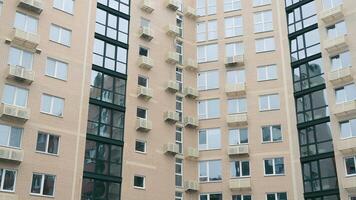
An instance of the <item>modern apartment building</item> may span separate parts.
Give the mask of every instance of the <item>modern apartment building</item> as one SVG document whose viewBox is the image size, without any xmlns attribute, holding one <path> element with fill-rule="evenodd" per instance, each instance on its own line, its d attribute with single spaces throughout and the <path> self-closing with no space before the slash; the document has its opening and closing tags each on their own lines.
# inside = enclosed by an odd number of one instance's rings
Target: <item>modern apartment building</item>
<svg viewBox="0 0 356 200">
<path fill-rule="evenodd" d="M 353 67 L 356 61 L 356 1 L 350 0 L 85 0 L 0 0 L 0 200 L 48 199 L 71 200 L 253 200 L 356 200 L 356 71 Z"/>
</svg>

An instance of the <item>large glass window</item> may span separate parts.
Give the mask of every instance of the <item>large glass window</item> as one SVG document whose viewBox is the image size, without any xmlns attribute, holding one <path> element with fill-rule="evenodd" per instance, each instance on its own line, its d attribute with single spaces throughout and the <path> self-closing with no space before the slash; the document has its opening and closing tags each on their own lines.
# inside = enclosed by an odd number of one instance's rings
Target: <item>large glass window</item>
<svg viewBox="0 0 356 200">
<path fill-rule="evenodd" d="M 264 171 L 266 176 L 280 175 L 284 175 L 285 171 L 284 166 L 284 158 L 280 157 L 282 158 L 278 158 L 264 159 Z"/>
<path fill-rule="evenodd" d="M 325 117 L 329 115 L 327 99 L 326 97 L 325 90 L 320 90 L 315 92 L 313 92 L 305 95 L 296 99 L 297 115 L 297 119 L 298 123 L 308 122 L 309 121 L 319 119 Z"/>
<path fill-rule="evenodd" d="M 240 10 L 241 8 L 241 0 L 224 0 L 224 12 L 227 12 L 236 10 Z"/>
<path fill-rule="evenodd" d="M 329 123 L 324 123 L 312 126 L 302 129 L 299 130 L 299 135 L 300 151 L 301 157 L 313 156 L 315 155 L 332 152 L 333 151 L 332 136 L 330 129 Z"/>
<path fill-rule="evenodd" d="M 93 60 L 93 64 L 98 66 L 101 67 L 121 73 L 126 74 L 127 60 L 127 49 L 108 43 L 98 39 L 95 39 L 94 43 Z"/>
<path fill-rule="evenodd" d="M 353 157 L 349 157 L 345 158 L 346 174 L 349 175 L 356 175 L 356 156 L 351 156 Z"/>
<path fill-rule="evenodd" d="M 356 98 L 356 85 L 353 83 L 335 89 L 336 103 L 337 104 L 345 103 L 351 101 L 355 100 Z"/>
<path fill-rule="evenodd" d="M 356 118 L 345 121 L 340 122 L 341 136 L 342 139 L 354 137 L 356 137 L 356 119 L 354 119 Z"/>
<path fill-rule="evenodd" d="M 53 7 L 68 13 L 73 14 L 74 0 L 54 0 L 53 3 Z"/>
<path fill-rule="evenodd" d="M 91 79 L 91 85 L 90 96 L 91 98 L 103 101 L 117 105 L 121 106 L 125 106 L 126 81 L 123 79 L 115 77 L 96 71 L 92 70 Z"/>
<path fill-rule="evenodd" d="M 200 182 L 205 182 L 218 181 L 222 180 L 222 171 L 221 160 L 211 160 L 209 161 L 199 161 L 199 178 Z"/>
<path fill-rule="evenodd" d="M 243 23 L 242 16 L 235 16 L 237 17 L 233 17 L 225 18 L 225 37 L 231 37 L 243 35 Z"/>
<path fill-rule="evenodd" d="M 17 87 L 11 85 L 5 84 L 3 91 L 3 96 L 2 101 L 4 104 L 16 106 L 21 107 L 27 107 L 28 91 L 29 90 Z"/>
<path fill-rule="evenodd" d="M 87 178 L 83 178 L 82 189 L 82 198 L 83 200 L 92 199 L 110 199 L 117 200 L 120 195 L 120 191 L 121 185 L 122 184 L 113 182 Z"/>
<path fill-rule="evenodd" d="M 19 49 L 15 47 L 10 47 L 9 53 L 9 57 L 8 64 L 12 65 L 13 66 L 19 66 L 29 70 L 31 70 L 33 65 L 33 53 L 30 52 L 25 50 Z"/>
<path fill-rule="evenodd" d="M 230 164 L 230 173 L 232 178 L 245 177 L 249 177 L 250 175 L 250 162 L 248 161 L 231 161 Z"/>
<path fill-rule="evenodd" d="M 176 96 L 176 112 L 178 116 L 179 120 L 178 118 L 178 122 L 183 122 L 183 97 L 181 96 Z"/>
<path fill-rule="evenodd" d="M 327 159 L 322 159 L 305 163 L 302 166 L 304 185 L 304 191 L 307 192 L 315 192 L 328 190 L 337 189 L 338 187 L 338 183 L 336 175 L 335 164 L 334 159 L 332 158 L 325 158 Z"/>
<path fill-rule="evenodd" d="M 320 53 L 320 37 L 318 29 L 317 29 L 310 31 L 298 36 L 290 41 L 291 57 L 292 62 L 294 62 L 316 54 Z"/>
<path fill-rule="evenodd" d="M 124 113 L 119 111 L 106 108 L 91 104 L 90 104 L 89 108 L 87 133 L 117 140 L 123 140 L 124 122 Z"/>
<path fill-rule="evenodd" d="M 293 69 L 293 73 L 294 91 L 297 92 L 311 88 L 325 83 L 324 76 L 323 62 L 321 58 L 318 59 L 314 60 L 313 60 L 303 64 L 299 65 Z"/>
<path fill-rule="evenodd" d="M 11 126 L 0 124 L 0 146 L 12 147 L 19 148 L 21 147 L 21 143 L 22 139 L 23 130 L 24 129 Z"/>
<path fill-rule="evenodd" d="M 130 0 L 98 0 L 98 4 L 99 3 L 115 10 L 115 11 L 119 11 L 123 13 L 128 15 L 130 10 Z"/>
<path fill-rule="evenodd" d="M 32 179 L 31 194 L 39 195 L 44 196 L 54 196 L 56 175 L 55 177 L 54 175 L 42 174 L 34 173 Z"/>
<path fill-rule="evenodd" d="M 209 71 L 199 72 L 198 75 L 198 81 L 197 86 L 198 84 L 198 90 L 202 91 L 205 90 L 215 89 L 219 88 L 219 71 L 217 70 L 211 70 L 213 71 Z"/>
<path fill-rule="evenodd" d="M 261 111 L 276 110 L 280 108 L 280 102 L 279 95 L 277 94 L 272 94 L 268 95 L 265 95 L 259 96 L 259 110 Z"/>
<path fill-rule="evenodd" d="M 208 45 L 202 45 L 197 47 L 197 53 L 198 63 L 209 62 L 213 61 L 217 61 L 218 59 L 218 45 L 216 44 L 210 44 Z"/>
<path fill-rule="evenodd" d="M 241 128 L 237 129 L 230 129 L 229 132 L 229 145 L 233 145 L 248 144 L 248 129 L 246 128 Z"/>
<path fill-rule="evenodd" d="M 84 172 L 90 172 L 103 175 L 119 177 L 121 176 L 122 164 L 122 147 L 117 145 L 102 143 L 102 142 L 87 140 L 86 143 L 85 153 L 84 166 Z"/>
<path fill-rule="evenodd" d="M 59 97 L 51 96 L 52 95 L 43 94 L 41 98 L 41 112 L 52 115 L 60 117 L 62 117 L 64 113 L 64 99 Z"/>
<path fill-rule="evenodd" d="M 205 129 L 199 130 L 199 150 L 203 150 L 220 149 L 221 147 L 221 132 L 220 128 L 215 128 L 213 129 Z"/>
<path fill-rule="evenodd" d="M 203 100 L 198 102 L 198 111 L 199 119 L 207 119 L 216 118 L 220 117 L 220 100 L 218 99 L 212 99 L 208 100 Z"/>
<path fill-rule="evenodd" d="M 175 137 L 176 135 L 176 141 L 175 139 L 177 146 L 178 144 L 179 149 L 179 153 L 182 154 L 183 154 L 183 128 L 181 127 L 176 127 L 176 132 L 174 133 L 176 133 Z"/>
<path fill-rule="evenodd" d="M 0 168 L 0 191 L 5 192 L 14 192 L 15 190 L 16 177 L 17 171 L 13 170 L 5 169 Z"/>
<path fill-rule="evenodd" d="M 14 26 L 16 28 L 26 32 L 35 34 L 37 33 L 38 23 L 38 19 L 35 18 L 25 14 L 18 12 L 16 12 Z"/>
<path fill-rule="evenodd" d="M 183 69 L 179 67 L 176 67 L 176 81 L 178 85 L 178 90 L 181 94 L 183 91 Z"/>
<path fill-rule="evenodd" d="M 299 7 L 295 8 L 292 12 L 288 13 L 288 30 L 290 34 L 317 23 L 317 14 L 315 0 L 311 2 L 306 4 Z"/>
<path fill-rule="evenodd" d="M 268 11 L 264 11 L 255 13 L 254 16 L 254 32 L 257 33 L 261 32 L 265 32 L 273 30 L 273 22 L 272 11 L 270 10 Z"/>
<path fill-rule="evenodd" d="M 262 141 L 267 143 L 270 142 L 277 142 L 282 141 L 282 138 L 281 125 L 271 125 L 267 126 L 263 126 L 262 129 Z"/>
<path fill-rule="evenodd" d="M 228 114 L 247 113 L 247 103 L 246 98 L 240 98 L 238 99 L 229 99 L 228 102 Z"/>
</svg>

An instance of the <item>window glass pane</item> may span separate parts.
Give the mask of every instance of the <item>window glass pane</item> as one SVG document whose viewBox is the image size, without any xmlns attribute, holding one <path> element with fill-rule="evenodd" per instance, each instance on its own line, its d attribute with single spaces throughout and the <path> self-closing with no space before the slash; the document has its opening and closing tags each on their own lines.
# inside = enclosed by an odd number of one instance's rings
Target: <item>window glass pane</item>
<svg viewBox="0 0 356 200">
<path fill-rule="evenodd" d="M 48 134 L 45 134 L 39 133 L 37 139 L 36 149 L 37 151 L 46 152 L 47 144 L 47 140 Z"/>
<path fill-rule="evenodd" d="M 55 177 L 54 176 L 46 175 L 45 176 L 43 188 L 43 195 L 47 195 L 52 196 L 54 192 Z"/>
<path fill-rule="evenodd" d="M 2 189 L 6 191 L 14 191 L 15 187 L 16 171 L 5 170 L 4 178 L 3 178 L 4 180 Z"/>
<path fill-rule="evenodd" d="M 31 193 L 38 194 L 42 193 L 41 192 L 42 176 L 42 175 L 37 174 L 33 174 L 32 180 Z"/>
</svg>

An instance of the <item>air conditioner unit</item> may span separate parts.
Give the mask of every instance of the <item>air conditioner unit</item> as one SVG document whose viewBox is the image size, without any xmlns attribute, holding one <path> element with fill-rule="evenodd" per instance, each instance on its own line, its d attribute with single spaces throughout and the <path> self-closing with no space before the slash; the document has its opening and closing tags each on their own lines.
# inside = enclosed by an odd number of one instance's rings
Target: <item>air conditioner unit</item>
<svg viewBox="0 0 356 200">
<path fill-rule="evenodd" d="M 177 144 L 173 143 L 167 143 L 169 144 L 165 144 L 164 147 L 164 152 L 170 154 L 175 155 L 179 153 L 179 146 Z"/>
<path fill-rule="evenodd" d="M 143 0 L 142 4 L 141 9 L 148 13 L 152 13 L 154 10 L 152 3 L 152 1 L 150 0 Z"/>
<path fill-rule="evenodd" d="M 179 8 L 179 2 L 176 0 L 168 0 L 167 4 L 167 8 L 169 8 L 175 11 Z"/>
<path fill-rule="evenodd" d="M 40 14 L 43 10 L 42 1 L 40 0 L 19 0 L 18 7 L 28 10 L 32 12 L 34 12 L 38 14 Z"/>
<path fill-rule="evenodd" d="M 136 125 L 136 130 L 144 132 L 147 132 L 151 130 L 152 128 L 152 122 L 148 120 L 140 118 L 137 118 Z"/>
<path fill-rule="evenodd" d="M 198 191 L 199 189 L 199 183 L 196 181 L 185 181 L 184 183 L 184 187 L 186 191 Z"/>
<path fill-rule="evenodd" d="M 168 122 L 175 123 L 179 120 L 179 117 L 177 113 L 172 111 L 166 111 L 164 114 L 164 120 Z"/>
</svg>

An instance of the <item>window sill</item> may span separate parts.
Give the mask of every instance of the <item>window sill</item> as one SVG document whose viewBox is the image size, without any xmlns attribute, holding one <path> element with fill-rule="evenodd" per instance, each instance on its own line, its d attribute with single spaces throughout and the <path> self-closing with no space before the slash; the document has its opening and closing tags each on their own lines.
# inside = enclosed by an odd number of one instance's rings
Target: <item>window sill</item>
<svg viewBox="0 0 356 200">
<path fill-rule="evenodd" d="M 46 77 L 55 79 L 60 81 L 67 82 L 67 79 L 61 79 L 57 77 L 46 74 L 45 75 Z"/>
<path fill-rule="evenodd" d="M 42 197 L 51 198 L 55 198 L 55 196 L 44 195 L 38 194 L 30 193 L 30 196 Z"/>
<path fill-rule="evenodd" d="M 266 175 L 265 173 L 264 177 L 278 177 L 285 176 L 285 174 L 281 174 L 271 175 Z"/>
<path fill-rule="evenodd" d="M 48 40 L 56 44 L 58 44 L 65 47 L 70 48 L 72 47 L 69 45 L 64 44 L 53 40 Z"/>
<path fill-rule="evenodd" d="M 267 6 L 272 4 L 263 4 L 261 5 L 253 5 L 253 8 L 257 8 Z"/>
<path fill-rule="evenodd" d="M 214 151 L 223 150 L 221 148 L 218 148 L 214 149 L 201 149 L 203 150 L 199 149 L 199 152 L 203 152 Z"/>
<path fill-rule="evenodd" d="M 262 144 L 273 144 L 278 143 L 276 144 L 281 143 L 284 141 L 282 140 L 280 141 L 262 141 Z"/>
<path fill-rule="evenodd" d="M 252 177 L 250 176 L 242 176 L 240 177 L 230 177 L 231 180 L 242 179 L 247 179 Z"/>
<path fill-rule="evenodd" d="M 273 49 L 275 50 L 268 50 L 264 51 L 256 52 L 256 54 L 269 53 L 273 53 L 277 50 Z"/>
<path fill-rule="evenodd" d="M 266 110 L 259 110 L 259 112 L 264 112 L 275 111 L 279 111 L 280 109 L 279 107 L 278 109 L 274 109 Z"/>
<path fill-rule="evenodd" d="M 35 151 L 36 153 L 46 155 L 55 157 L 59 157 L 59 154 L 55 154 L 44 152 L 39 151 Z"/>
<path fill-rule="evenodd" d="M 213 118 L 207 118 L 199 119 L 199 121 L 213 120 L 220 119 L 220 117 L 215 117 Z"/>
<path fill-rule="evenodd" d="M 136 151 L 134 152 L 142 155 L 147 155 L 147 152 L 142 152 L 134 150 Z"/>
<path fill-rule="evenodd" d="M 0 145 L 0 147 L 11 149 L 18 150 L 24 150 L 22 148 L 18 147 L 14 147 L 10 146 Z"/>
<path fill-rule="evenodd" d="M 347 175 L 346 173 L 345 179 L 346 178 L 351 178 L 356 177 L 356 173 L 354 174 Z"/>
<path fill-rule="evenodd" d="M 134 186 L 134 189 L 142 190 L 146 190 L 145 187 L 140 187 Z"/>
<path fill-rule="evenodd" d="M 258 34 L 256 35 L 260 34 L 273 32 L 274 30 L 273 29 L 271 30 L 262 31 L 258 32 L 254 32 L 254 34 Z M 271 37 L 272 37 L 272 36 L 271 35 Z"/>
<path fill-rule="evenodd" d="M 0 193 L 13 194 L 15 194 L 15 190 L 12 191 L 0 190 Z"/>
<path fill-rule="evenodd" d="M 61 116 L 53 115 L 53 114 L 41 111 L 40 112 L 41 114 L 48 115 L 53 117 L 62 118 L 63 120 L 63 115 Z"/>
<path fill-rule="evenodd" d="M 218 62 L 218 59 L 210 61 L 206 61 L 198 62 L 198 65 L 202 64 L 206 64 L 216 62 Z"/>
<path fill-rule="evenodd" d="M 219 181 L 205 181 L 203 182 L 199 181 L 199 184 L 205 184 L 214 183 L 212 184 L 216 183 L 214 184 L 218 183 L 222 183 L 224 181 L 221 180 L 217 180 Z"/>
<path fill-rule="evenodd" d="M 261 80 L 257 80 L 257 82 L 262 82 L 260 83 L 265 82 L 271 81 L 278 80 L 278 78 L 274 78 L 276 79 L 271 79 Z"/>
<path fill-rule="evenodd" d="M 69 15 L 74 16 L 74 14 L 63 10 L 59 8 L 57 8 L 53 6 L 53 9 L 61 12 Z M 73 9 L 74 11 L 74 6 Z"/>
</svg>

